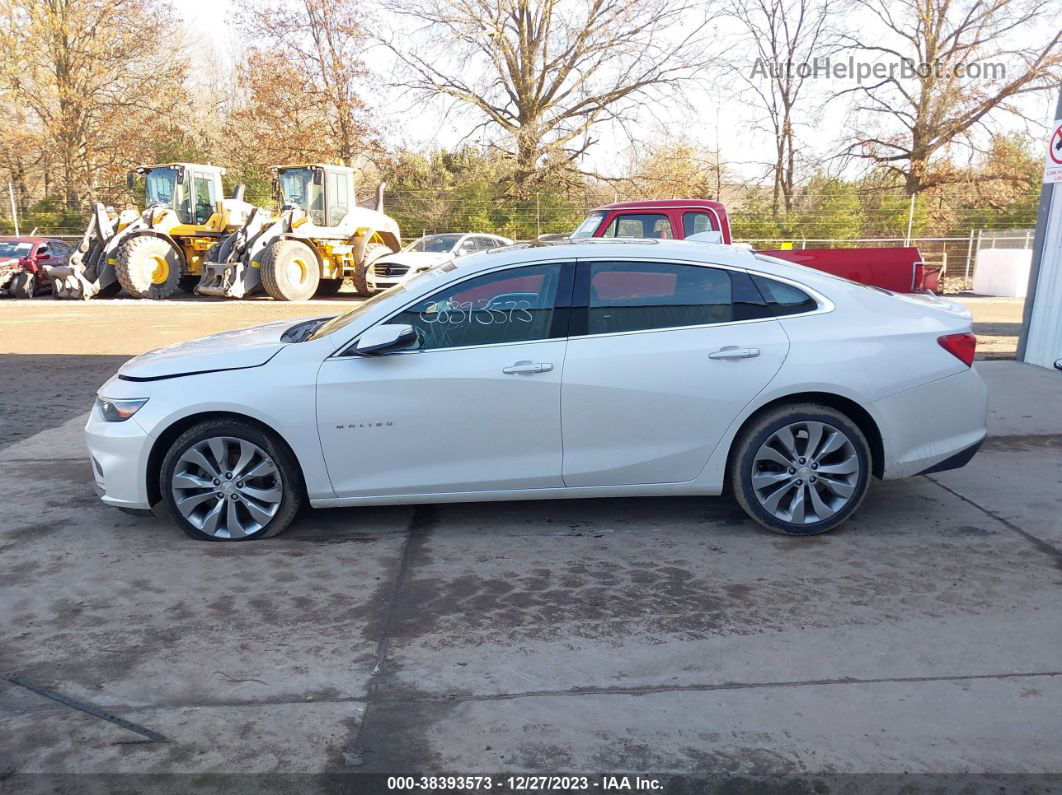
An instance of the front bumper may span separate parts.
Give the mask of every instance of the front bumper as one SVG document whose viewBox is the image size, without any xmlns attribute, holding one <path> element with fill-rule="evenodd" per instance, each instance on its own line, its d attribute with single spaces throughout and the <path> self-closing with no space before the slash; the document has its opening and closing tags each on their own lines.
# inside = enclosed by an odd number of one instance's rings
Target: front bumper
<svg viewBox="0 0 1062 795">
<path fill-rule="evenodd" d="M 103 502 L 114 507 L 147 510 L 151 508 L 148 495 L 146 474 L 152 439 L 135 421 L 135 416 L 123 422 L 108 422 L 103 419 L 98 408 L 94 405 L 85 428 L 85 440 L 90 456 L 95 483 L 94 487 Z"/>
</svg>

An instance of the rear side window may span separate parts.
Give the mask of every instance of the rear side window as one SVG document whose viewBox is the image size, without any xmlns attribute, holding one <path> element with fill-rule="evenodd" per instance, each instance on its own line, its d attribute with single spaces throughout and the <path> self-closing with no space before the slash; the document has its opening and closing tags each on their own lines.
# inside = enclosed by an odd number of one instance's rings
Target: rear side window
<svg viewBox="0 0 1062 795">
<path fill-rule="evenodd" d="M 714 229 L 710 216 L 706 213 L 698 212 L 688 212 L 683 214 L 683 236 L 688 237 L 694 234 L 711 231 Z"/>
<path fill-rule="evenodd" d="M 818 309 L 818 302 L 801 289 L 786 283 L 759 276 L 753 276 L 753 280 L 775 316 L 782 316 L 806 313 Z"/>
<path fill-rule="evenodd" d="M 769 317 L 770 313 L 747 274 L 708 267 L 668 263 L 592 262 L 581 265 L 580 281 L 588 291 L 585 300 L 585 330 L 576 327 L 576 333 L 601 334 L 713 324 Z"/>
<path fill-rule="evenodd" d="M 623 214 L 615 217 L 604 232 L 602 237 L 621 238 L 640 238 L 669 239 L 673 238 L 670 219 L 665 215 L 661 214 Z"/>
</svg>

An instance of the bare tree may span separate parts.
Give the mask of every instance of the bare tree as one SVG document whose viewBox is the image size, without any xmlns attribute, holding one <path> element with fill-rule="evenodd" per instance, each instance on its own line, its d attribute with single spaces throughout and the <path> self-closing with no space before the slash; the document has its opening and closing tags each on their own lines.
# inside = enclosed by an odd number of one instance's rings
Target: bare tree
<svg viewBox="0 0 1062 795">
<path fill-rule="evenodd" d="M 399 84 L 423 95 L 442 95 L 479 114 L 482 127 L 500 134 L 505 149 L 514 162 L 513 188 L 517 195 L 525 194 L 543 166 L 572 168 L 595 142 L 592 130 L 606 120 L 623 122 L 636 107 L 653 97 L 673 96 L 677 87 L 697 74 L 711 59 L 705 39 L 712 6 L 704 0 L 383 0 L 386 10 L 420 28 L 407 36 L 408 46 L 386 41 L 405 68 Z"/>
<path fill-rule="evenodd" d="M 732 0 L 728 12 L 739 23 L 742 33 L 742 50 L 755 52 L 755 64 L 735 63 L 728 73 L 743 80 L 757 99 L 764 113 L 774 144 L 771 172 L 773 181 L 772 214 L 777 217 L 781 205 L 787 214 L 792 208 L 796 182 L 797 158 L 800 147 L 795 131 L 806 105 L 813 104 L 806 85 L 815 75 L 813 64 L 827 59 L 838 49 L 839 35 L 833 22 L 842 9 L 841 0 Z"/>
<path fill-rule="evenodd" d="M 324 149 L 347 165 L 353 165 L 358 157 L 373 147 L 373 131 L 369 111 L 361 96 L 367 72 L 362 56 L 367 40 L 361 17 L 361 4 L 352 0 L 300 0 L 290 3 L 279 0 L 245 0 L 236 17 L 238 26 L 253 42 L 241 66 L 243 85 L 249 90 L 242 111 L 264 124 L 264 131 L 274 149 L 300 151 Z"/>
<path fill-rule="evenodd" d="M 57 167 L 68 206 L 76 208 L 85 197 L 94 195 L 99 182 L 110 182 L 132 154 L 149 146 L 147 138 L 157 118 L 169 114 L 181 99 L 186 66 L 181 52 L 178 25 L 169 5 L 148 0 L 3 0 L 0 4 L 0 47 L 4 52 L 4 79 L 13 100 L 32 114 Z"/>
<path fill-rule="evenodd" d="M 877 65 L 889 71 L 870 84 L 853 89 L 858 95 L 851 151 L 899 176 L 909 196 L 960 179 L 961 173 L 946 157 L 954 145 L 976 148 L 979 134 L 986 138 L 997 131 L 991 123 L 1002 114 L 1022 114 L 1017 100 L 1024 94 L 1055 86 L 1062 75 L 1062 41 L 1055 0 L 858 0 L 859 5 L 876 17 L 878 34 L 872 39 L 852 33 L 846 37 L 853 48 L 868 56 L 886 59 Z"/>
</svg>

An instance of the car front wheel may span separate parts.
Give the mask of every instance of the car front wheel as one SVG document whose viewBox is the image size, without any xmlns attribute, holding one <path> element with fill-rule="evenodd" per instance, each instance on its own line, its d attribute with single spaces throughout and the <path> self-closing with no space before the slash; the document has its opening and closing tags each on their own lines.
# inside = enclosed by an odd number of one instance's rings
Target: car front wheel
<svg viewBox="0 0 1062 795">
<path fill-rule="evenodd" d="M 868 489 L 871 461 L 869 446 L 863 433 L 846 415 L 830 407 L 814 404 L 796 404 L 775 409 L 756 419 L 739 437 L 730 468 L 730 481 L 739 504 L 752 519 L 768 530 L 789 535 L 812 535 L 828 531 L 843 522 L 858 508 Z"/>
<path fill-rule="evenodd" d="M 237 420 L 218 419 L 201 422 L 180 435 L 166 454 L 160 471 L 160 488 L 163 499 L 178 525 L 193 538 L 215 541 L 238 541 L 272 537 L 288 528 L 303 503 L 303 481 L 296 461 L 284 445 L 254 424 Z"/>
</svg>

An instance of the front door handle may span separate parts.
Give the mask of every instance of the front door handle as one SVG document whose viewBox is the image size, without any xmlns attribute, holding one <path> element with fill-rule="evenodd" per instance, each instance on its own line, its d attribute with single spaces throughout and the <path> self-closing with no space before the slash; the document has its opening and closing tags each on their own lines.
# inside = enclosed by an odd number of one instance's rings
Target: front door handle
<svg viewBox="0 0 1062 795">
<path fill-rule="evenodd" d="M 553 363 L 538 363 L 525 360 L 503 368 L 502 372 L 506 374 L 534 374 L 552 371 L 553 367 Z"/>
<path fill-rule="evenodd" d="M 726 346 L 718 350 L 709 353 L 709 358 L 713 359 L 734 360 L 752 358 L 760 355 L 760 350 L 756 348 L 732 346 Z"/>
</svg>

